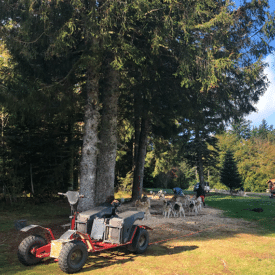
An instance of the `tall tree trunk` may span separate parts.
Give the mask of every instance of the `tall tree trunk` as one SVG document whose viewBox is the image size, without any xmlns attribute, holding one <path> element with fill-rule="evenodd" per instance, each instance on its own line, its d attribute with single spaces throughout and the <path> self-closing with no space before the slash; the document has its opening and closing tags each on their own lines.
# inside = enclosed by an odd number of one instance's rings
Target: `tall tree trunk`
<svg viewBox="0 0 275 275">
<path fill-rule="evenodd" d="M 138 160 L 138 156 L 139 144 L 141 129 L 141 121 L 140 117 L 136 117 L 135 119 L 134 128 L 135 126 L 134 138 L 133 155 L 133 170 L 135 170 L 135 166 Z"/>
<path fill-rule="evenodd" d="M 99 139 L 100 139 L 99 146 L 99 151 L 97 163 L 97 170 L 96 193 L 96 203 L 99 204 L 106 201 L 107 197 L 114 196 L 115 167 L 116 161 L 117 139 L 117 111 L 119 92 L 118 90 L 120 81 L 119 72 L 110 67 L 109 68 L 107 78 L 107 84 L 103 92 L 103 105 L 102 110 L 100 130 Z"/>
<path fill-rule="evenodd" d="M 141 198 L 142 194 L 143 187 L 144 169 L 144 168 L 146 153 L 148 139 L 149 127 L 149 122 L 148 118 L 143 118 L 141 123 L 141 127 L 139 137 L 139 141 L 135 141 L 139 143 L 138 144 L 137 157 L 135 158 L 136 162 L 134 166 L 135 167 L 134 172 L 134 176 L 132 194 L 132 200 L 136 200 Z"/>
<path fill-rule="evenodd" d="M 204 179 L 203 162 L 202 155 L 201 140 L 200 136 L 199 131 L 200 130 L 196 129 L 196 139 L 198 143 L 197 148 L 197 168 L 199 177 L 199 181 L 201 186 L 204 187 Z"/>
<path fill-rule="evenodd" d="M 74 188 L 74 151 L 75 149 L 73 143 L 73 124 L 70 120 L 68 127 L 68 136 L 69 152 L 68 169 L 67 174 L 68 172 L 68 190 L 73 190 Z"/>
<path fill-rule="evenodd" d="M 87 103 L 85 107 L 84 124 L 84 130 L 82 152 L 80 167 L 80 194 L 84 194 L 84 198 L 80 199 L 78 206 L 78 211 L 84 211 L 89 209 L 95 206 L 95 191 L 96 177 L 97 155 L 98 135 L 99 113 L 98 95 L 99 91 L 99 73 L 90 70 L 87 73 L 87 82 L 86 86 L 87 92 Z"/>
<path fill-rule="evenodd" d="M 200 151 L 198 154 L 198 170 L 199 178 L 200 186 L 201 184 L 204 188 L 204 179 L 203 166 L 202 155 Z"/>
</svg>

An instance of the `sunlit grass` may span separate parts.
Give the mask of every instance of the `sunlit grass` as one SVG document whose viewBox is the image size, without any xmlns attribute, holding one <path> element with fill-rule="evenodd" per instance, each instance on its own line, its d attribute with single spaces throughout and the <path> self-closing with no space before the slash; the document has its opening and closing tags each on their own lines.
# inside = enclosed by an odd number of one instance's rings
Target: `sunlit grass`
<svg viewBox="0 0 275 275">
<path fill-rule="evenodd" d="M 241 218 L 246 220 L 255 222 L 259 225 L 259 229 L 265 234 L 275 234 L 275 200 L 271 199 L 267 196 L 247 197 L 242 197 L 236 196 L 236 197 L 220 195 L 216 195 L 212 196 L 206 197 L 206 205 L 223 210 L 225 215 L 232 218 Z M 256 212 L 256 210 L 261 209 L 264 211 L 262 212 Z"/>
</svg>

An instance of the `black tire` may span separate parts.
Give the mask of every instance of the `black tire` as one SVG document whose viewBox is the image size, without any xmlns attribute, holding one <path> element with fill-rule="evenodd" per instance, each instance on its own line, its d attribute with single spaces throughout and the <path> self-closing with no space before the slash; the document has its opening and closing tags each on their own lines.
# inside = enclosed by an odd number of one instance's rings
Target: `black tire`
<svg viewBox="0 0 275 275">
<path fill-rule="evenodd" d="M 42 261 L 42 258 L 36 258 L 31 252 L 32 249 L 36 247 L 37 248 L 43 246 L 47 244 L 46 240 L 42 237 L 41 236 L 37 236 L 31 235 L 23 240 L 20 244 L 18 248 L 18 253 L 17 253 L 19 261 L 23 264 L 27 266 L 34 265 Z"/>
<path fill-rule="evenodd" d="M 143 228 L 139 228 L 139 230 L 137 231 L 132 243 L 133 244 L 128 245 L 127 248 L 130 251 L 137 254 L 141 254 L 145 252 L 146 251 L 149 244 L 149 235 L 147 230 Z"/>
<path fill-rule="evenodd" d="M 86 262 L 88 255 L 87 248 L 85 244 L 81 241 L 73 241 L 64 245 L 60 252 L 59 257 L 59 265 L 60 269 L 66 273 L 75 273 L 79 271 L 83 267 Z"/>
</svg>

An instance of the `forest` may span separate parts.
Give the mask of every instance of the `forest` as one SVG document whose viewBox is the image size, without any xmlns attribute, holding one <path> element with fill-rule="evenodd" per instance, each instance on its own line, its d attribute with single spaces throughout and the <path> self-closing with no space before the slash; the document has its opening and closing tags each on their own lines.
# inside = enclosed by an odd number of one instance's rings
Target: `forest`
<svg viewBox="0 0 275 275">
<path fill-rule="evenodd" d="M 144 187 L 171 188 L 178 185 L 185 190 L 196 182 L 209 181 L 211 188 L 227 188 L 220 182 L 220 173 L 226 152 L 230 149 L 237 165 L 242 187 L 248 191 L 265 191 L 267 179 L 274 177 L 275 131 L 264 119 L 260 126 L 253 129 L 244 117 L 255 110 L 255 105 L 268 86 L 268 80 L 264 72 L 265 66 L 264 57 L 274 51 L 270 44 L 275 35 L 274 14 L 269 13 L 268 1 L 244 1 L 237 9 L 233 2 L 220 0 L 133 0 L 127 1 L 105 0 L 101 1 L 81 0 L 64 1 L 0 0 L 0 119 L 1 123 L 0 150 L 0 197 L 5 201 L 13 203 L 19 197 L 28 195 L 38 198 L 52 197 L 61 191 L 76 190 L 85 195 L 78 207 L 82 210 L 103 202 L 117 190 L 126 190 L 132 193 L 133 200 L 139 198 Z"/>
</svg>

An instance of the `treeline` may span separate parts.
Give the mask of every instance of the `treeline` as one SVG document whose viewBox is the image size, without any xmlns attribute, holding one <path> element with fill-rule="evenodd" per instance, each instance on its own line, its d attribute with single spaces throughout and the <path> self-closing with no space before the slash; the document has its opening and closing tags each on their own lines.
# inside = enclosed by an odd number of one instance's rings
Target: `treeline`
<svg viewBox="0 0 275 275">
<path fill-rule="evenodd" d="M 79 98 L 72 93 L 69 100 L 61 96 L 58 93 L 46 95 L 36 90 L 34 94 L 29 94 L 31 87 L 26 87 L 29 92 L 25 95 L 18 95 L 10 97 L 12 108 L 2 107 L 0 116 L 1 126 L 1 140 L 0 165 L 1 169 L 0 180 L 1 192 L 6 200 L 14 202 L 18 195 L 26 194 L 32 194 L 32 196 L 47 198 L 55 194 L 59 191 L 72 190 L 78 188 L 80 155 L 82 143 L 83 111 L 79 104 Z M 28 91 L 20 89 L 19 92 L 23 93 Z"/>
<path fill-rule="evenodd" d="M 210 164 L 204 163 L 204 179 L 209 182 L 211 189 L 229 189 L 221 182 L 221 173 L 227 152 L 231 152 L 237 167 L 237 171 L 241 178 L 241 186 L 245 191 L 258 192 L 265 192 L 267 188 L 267 181 L 275 176 L 274 168 L 275 166 L 275 130 L 272 125 L 270 127 L 264 119 L 258 127 L 252 127 L 251 122 L 242 118 L 234 121 L 232 124 L 215 136 L 216 140 L 216 146 L 211 148 L 216 152 L 215 156 Z M 199 180 L 198 174 L 196 166 L 192 166 L 189 160 L 181 155 L 180 147 L 178 141 L 173 143 L 159 139 L 154 141 L 154 146 L 148 148 L 145 169 L 145 180 L 144 184 L 146 187 L 171 188 L 178 186 L 184 189 L 191 187 Z M 122 179 L 122 189 L 131 184 L 130 175 Z"/>
<path fill-rule="evenodd" d="M 262 58 L 273 50 L 269 43 L 275 37 L 274 16 L 269 13 L 268 1 L 258 1 L 244 2 L 237 8 L 227 1 L 220 0 L 142 1 L 138 0 L 126 1 L 46 1 L 20 0 L 16 1 L 2 0 L 0 4 L 0 81 L 1 117 L 0 188 L 5 198 L 12 201 L 24 192 L 37 196 L 50 196 L 60 191 L 79 188 L 81 194 L 85 194 L 78 208 L 82 211 L 106 200 L 120 186 L 131 189 L 133 200 L 140 197 L 144 186 L 168 186 L 171 177 L 175 185 L 185 186 L 196 177 L 202 183 L 206 178 L 218 164 L 218 141 L 215 135 L 223 130 L 228 123 L 255 110 L 253 106 L 266 89 L 268 81 L 263 72 L 266 65 Z"/>
<path fill-rule="evenodd" d="M 238 169 L 242 181 L 242 185 L 245 191 L 260 192 L 265 192 L 268 188 L 267 181 L 275 177 L 274 164 L 275 166 L 275 130 L 272 124 L 270 127 L 264 119 L 258 127 L 252 128 L 249 121 L 239 120 L 232 125 L 232 129 L 223 134 L 218 136 L 220 152 L 220 158 L 219 167 L 221 167 L 225 153 L 229 150 L 233 153 Z M 213 186 L 221 186 L 219 181 L 216 179 L 219 179 L 217 171 L 213 175 Z"/>
</svg>

